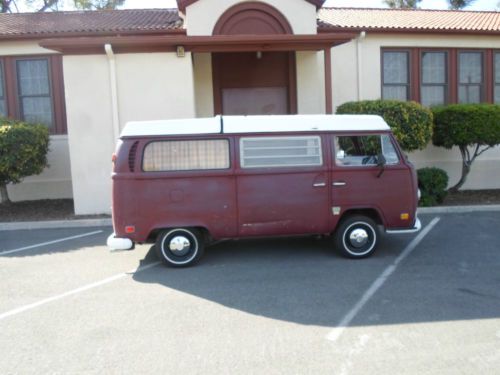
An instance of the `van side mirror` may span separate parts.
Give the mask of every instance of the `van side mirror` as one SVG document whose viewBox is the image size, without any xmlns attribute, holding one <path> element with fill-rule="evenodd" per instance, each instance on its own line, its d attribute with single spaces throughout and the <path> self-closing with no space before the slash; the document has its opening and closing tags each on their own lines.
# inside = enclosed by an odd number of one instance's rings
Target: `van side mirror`
<svg viewBox="0 0 500 375">
<path fill-rule="evenodd" d="M 385 170 L 386 160 L 383 154 L 381 153 L 380 152 L 377 156 L 377 165 L 380 169 L 379 174 L 378 172 L 377 178 L 380 178 L 384 172 Z"/>
</svg>

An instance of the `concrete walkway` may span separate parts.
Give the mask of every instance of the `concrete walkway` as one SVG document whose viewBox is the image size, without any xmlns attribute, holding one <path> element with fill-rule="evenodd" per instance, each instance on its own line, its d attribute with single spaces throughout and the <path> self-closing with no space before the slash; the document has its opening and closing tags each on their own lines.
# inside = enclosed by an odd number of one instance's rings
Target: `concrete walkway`
<svg viewBox="0 0 500 375">
<path fill-rule="evenodd" d="M 112 226 L 112 222 L 110 218 L 100 218 L 98 219 L 85 219 L 65 220 L 45 221 L 0 223 L 0 231 L 15 230 L 58 228 L 92 227 L 108 226 Z M 426 207 L 418 207 L 418 214 L 445 214 L 460 213 L 483 212 L 500 212 L 500 205 L 472 205 L 468 206 L 448 206 Z"/>
</svg>

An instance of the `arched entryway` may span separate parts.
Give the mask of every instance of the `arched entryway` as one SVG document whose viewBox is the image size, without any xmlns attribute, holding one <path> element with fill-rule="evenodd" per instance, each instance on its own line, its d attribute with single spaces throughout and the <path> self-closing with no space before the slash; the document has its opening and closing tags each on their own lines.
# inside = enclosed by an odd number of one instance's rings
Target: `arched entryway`
<svg viewBox="0 0 500 375">
<path fill-rule="evenodd" d="M 264 114 L 288 114 L 297 112 L 295 60 L 294 52 L 261 51 L 243 52 L 231 52 L 212 53 L 214 100 L 214 110 L 216 114 L 234 115 L 239 114 L 247 115 Z M 220 17 L 213 30 L 213 35 L 268 35 L 293 34 L 293 30 L 284 16 L 276 9 L 271 6 L 261 2 L 244 2 L 231 7 Z"/>
</svg>

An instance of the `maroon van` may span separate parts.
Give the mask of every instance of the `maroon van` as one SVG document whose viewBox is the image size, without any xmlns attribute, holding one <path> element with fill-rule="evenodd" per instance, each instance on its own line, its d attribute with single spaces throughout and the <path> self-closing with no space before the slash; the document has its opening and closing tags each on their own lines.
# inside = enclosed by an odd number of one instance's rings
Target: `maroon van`
<svg viewBox="0 0 500 375">
<path fill-rule="evenodd" d="M 372 254 L 377 246 L 381 227 L 388 233 L 410 233 L 418 231 L 421 225 L 416 215 L 418 196 L 416 172 L 400 149 L 388 126 L 381 117 L 358 115 L 296 115 L 292 116 L 218 116 L 206 119 L 191 119 L 128 123 L 121 134 L 114 157 L 112 209 L 114 232 L 108 239 L 108 247 L 115 249 L 130 249 L 137 243 L 155 243 L 156 254 L 165 264 L 176 267 L 188 266 L 199 260 L 206 245 L 216 240 L 263 236 L 334 235 L 335 247 L 344 255 L 351 258 L 363 258 Z"/>
</svg>

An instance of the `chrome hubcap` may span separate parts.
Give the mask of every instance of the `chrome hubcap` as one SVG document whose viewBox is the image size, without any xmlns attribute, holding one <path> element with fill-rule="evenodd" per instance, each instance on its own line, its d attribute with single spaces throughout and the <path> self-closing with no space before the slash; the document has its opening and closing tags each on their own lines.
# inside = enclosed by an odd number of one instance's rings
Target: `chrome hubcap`
<svg viewBox="0 0 500 375">
<path fill-rule="evenodd" d="M 353 247 L 360 248 L 364 246 L 368 242 L 369 236 L 366 230 L 359 228 L 354 230 L 350 233 L 349 238 L 350 242 Z"/>
<path fill-rule="evenodd" d="M 176 236 L 170 240 L 169 247 L 170 250 L 175 254 L 181 256 L 187 253 L 188 252 L 191 245 L 189 239 L 183 236 Z"/>
</svg>

